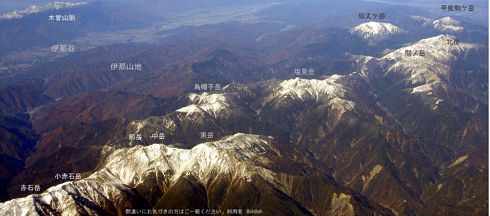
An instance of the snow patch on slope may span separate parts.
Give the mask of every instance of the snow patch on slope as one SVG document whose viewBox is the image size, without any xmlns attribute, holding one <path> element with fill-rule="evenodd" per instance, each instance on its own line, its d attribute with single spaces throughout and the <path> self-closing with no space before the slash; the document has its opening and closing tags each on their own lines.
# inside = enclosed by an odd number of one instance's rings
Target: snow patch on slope
<svg viewBox="0 0 490 216">
<path fill-rule="evenodd" d="M 373 167 L 373 168 L 370 172 L 368 176 L 362 176 L 363 186 L 363 191 L 364 191 L 368 188 L 370 181 L 372 181 L 377 175 L 378 174 L 382 171 L 383 167 L 381 165 L 377 164 L 377 165 Z"/>
<path fill-rule="evenodd" d="M 460 164 L 466 160 L 469 156 L 470 155 L 464 155 L 458 158 L 449 165 L 448 168 L 451 168 L 456 166 Z"/>
<path fill-rule="evenodd" d="M 331 207 L 329 210 L 328 215 L 335 215 L 354 216 L 355 212 L 352 204 L 351 203 L 351 196 L 343 193 L 338 194 L 334 193 L 332 198 L 331 201 Z"/>
</svg>

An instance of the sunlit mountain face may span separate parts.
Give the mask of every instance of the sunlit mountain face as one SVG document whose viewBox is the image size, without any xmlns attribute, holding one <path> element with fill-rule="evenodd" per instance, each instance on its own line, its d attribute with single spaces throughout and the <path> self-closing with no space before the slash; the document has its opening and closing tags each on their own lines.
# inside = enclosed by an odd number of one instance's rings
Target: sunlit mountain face
<svg viewBox="0 0 490 216">
<path fill-rule="evenodd" d="M 31 1 L 0 1 L 0 215 L 323 215 L 488 215 L 488 2 L 383 1 L 263 0 L 217 0 Z"/>
</svg>

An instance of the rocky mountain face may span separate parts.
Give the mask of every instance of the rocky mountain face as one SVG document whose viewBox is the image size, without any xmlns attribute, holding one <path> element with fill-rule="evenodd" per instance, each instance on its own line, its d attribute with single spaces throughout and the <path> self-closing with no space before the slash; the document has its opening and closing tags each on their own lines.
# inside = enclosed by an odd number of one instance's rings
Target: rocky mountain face
<svg viewBox="0 0 490 216">
<path fill-rule="evenodd" d="M 391 21 L 360 23 L 347 28 L 331 28 L 285 25 L 281 22 L 230 22 L 191 26 L 156 32 L 160 41 L 153 44 L 139 43 L 114 44 L 95 48 L 36 64 L 18 73 L 0 74 L 0 174 L 1 192 L 0 215 L 125 215 L 128 209 L 215 209 L 225 212 L 229 209 L 260 209 L 264 215 L 487 215 L 488 210 L 488 42 L 478 28 L 451 17 L 424 17 L 416 15 Z M 112 62 L 141 62 L 145 67 L 141 72 L 109 71 Z M 29 18 L 46 12 L 41 8 L 11 13 L 7 22 L 26 22 L 22 16 Z M 60 179 L 55 176 L 64 172 L 80 174 L 80 179 Z M 40 192 L 18 190 L 25 184 L 41 185 Z M 221 84 L 219 89 L 201 90 L 202 84 Z M 184 10 L 188 5 L 184 2 L 174 7 Z M 299 6 L 293 1 L 280 7 Z M 231 3 L 234 8 L 246 3 L 240 2 Z M 79 5 L 77 10 L 85 10 L 86 5 Z M 173 7 L 162 3 L 158 7 Z M 266 17 L 272 20 L 274 12 Z"/>
<path fill-rule="evenodd" d="M 442 202 L 447 198 L 434 195 L 445 187 L 455 187 L 453 169 L 464 164 L 474 170 L 472 175 L 458 177 L 464 182 L 478 182 L 485 178 L 485 164 L 477 159 L 485 148 L 484 141 L 487 116 L 472 105 L 487 106 L 483 98 L 467 95 L 468 107 L 460 103 L 451 103 L 458 98 L 464 98 L 457 86 L 449 81 L 453 72 L 450 62 L 468 55 L 485 52 L 477 44 L 461 44 L 457 49 L 442 45 L 452 36 L 442 35 L 433 38 L 425 39 L 379 58 L 364 56 L 357 56 L 359 70 L 346 75 L 334 75 L 318 79 L 269 80 L 253 84 L 230 84 L 217 93 L 190 93 L 180 98 L 176 109 L 164 115 L 114 124 L 106 135 L 95 135 L 102 125 L 86 125 L 91 128 L 82 140 L 97 140 L 97 143 L 86 143 L 75 139 L 58 144 L 60 148 L 91 146 L 101 155 L 99 161 L 84 166 L 78 161 L 65 162 L 80 169 L 99 170 L 86 181 L 116 182 L 137 190 L 144 198 L 147 206 L 172 206 L 174 190 L 180 191 L 190 187 L 196 196 L 188 199 L 197 199 L 203 206 L 225 208 L 227 201 L 226 196 L 217 203 L 208 203 L 212 196 L 228 187 L 247 187 L 231 184 L 234 180 L 209 180 L 209 174 L 239 176 L 254 184 L 264 181 L 275 186 L 270 190 L 279 190 L 292 201 L 276 205 L 294 207 L 291 211 L 301 214 L 330 215 L 325 213 L 338 204 L 321 205 L 301 200 L 318 200 L 314 197 L 331 197 L 335 200 L 348 197 L 348 205 L 339 208 L 359 215 L 367 209 L 383 214 L 418 214 L 422 212 L 441 213 L 461 210 L 457 207 L 426 206 L 426 202 Z M 338 186 L 344 185 L 359 194 L 328 193 L 322 190 L 318 196 L 304 191 L 292 191 L 292 185 L 313 181 L 299 173 L 283 176 L 278 173 L 291 169 L 307 170 L 313 168 L 321 170 Z M 279 139 L 276 152 L 257 144 L 249 154 L 236 149 L 242 144 L 229 141 L 235 137 L 260 143 L 262 138 L 252 135 L 243 135 L 238 133 L 268 134 Z M 233 148 L 234 156 L 253 164 L 252 168 L 241 168 L 242 161 L 235 163 L 233 159 L 208 154 L 208 146 L 198 134 L 202 131 L 213 131 L 213 152 Z M 452 199 L 467 200 L 460 205 L 475 205 L 484 210 L 484 191 L 453 195 Z M 400 52 L 405 49 L 425 49 L 433 51 L 424 58 L 410 59 Z M 169 165 L 171 171 L 165 169 L 161 162 L 181 157 L 187 165 Z M 36 172 L 50 172 L 38 164 L 46 164 L 33 156 L 30 161 Z M 355 197 L 383 206 L 388 209 L 372 206 L 356 207 Z M 142 141 L 128 141 L 125 132 L 147 134 Z M 165 133 L 165 140 L 159 145 L 148 136 L 156 131 Z M 134 151 L 141 151 L 153 154 L 159 159 L 140 159 Z M 116 191 L 127 200 L 143 200 L 127 191 Z M 135 163 L 143 160 L 147 164 L 159 163 L 157 170 L 145 165 L 141 171 Z M 159 174 L 171 173 L 168 180 L 154 179 L 147 183 L 149 177 Z M 40 196 L 52 197 L 54 192 L 68 190 L 57 186 Z M 160 192 L 139 191 L 139 188 L 162 188 Z M 89 180 L 98 176 L 107 171 L 105 180 Z M 271 165 L 271 170 L 252 172 L 260 167 Z M 259 196 L 253 205 L 266 207 Z M 49 147 L 52 143 L 40 144 L 49 137 L 43 137 L 37 145 Z M 77 191 L 77 186 L 67 184 L 67 188 Z M 121 164 L 109 172 L 112 163 Z M 174 146 L 169 154 L 165 144 Z M 142 144 L 158 150 L 145 150 Z M 51 198 L 43 198 L 28 205 L 37 206 L 36 202 Z M 215 189 L 210 181 L 221 186 Z M 157 173 L 148 174 L 146 168 Z M 304 176 L 297 181 L 294 176 Z M 412 109 L 412 105 L 424 110 Z M 262 177 L 255 181 L 254 175 Z M 245 169 L 253 174 L 244 174 Z M 304 192 L 311 197 L 302 197 Z M 59 206 L 48 202 L 48 206 Z M 462 119 L 454 123 L 454 118 Z M 162 159 L 163 154 L 169 159 Z M 69 202 L 80 202 L 75 199 Z"/>
<path fill-rule="evenodd" d="M 0 141 L 0 166 L 1 170 L 0 175 L 0 185 L 2 188 L 1 193 L 0 199 L 7 199 L 8 197 L 7 189 L 10 184 L 12 179 L 24 168 L 26 158 L 34 151 L 34 147 L 38 137 L 37 133 L 33 129 L 27 115 L 19 115 L 12 116 L 0 116 L 0 132 L 1 136 Z"/>
<path fill-rule="evenodd" d="M 170 207 L 175 208 L 211 208 L 222 209 L 237 206 L 261 208 L 265 214 L 289 214 L 302 215 L 321 214 L 348 215 L 370 215 L 374 214 L 391 215 L 390 211 L 379 206 L 368 202 L 366 198 L 341 187 L 324 171 L 312 169 L 306 164 L 312 163 L 296 152 L 283 150 L 281 145 L 271 138 L 256 135 L 236 134 L 220 140 L 197 145 L 191 149 L 182 149 L 159 144 L 114 150 L 106 159 L 104 167 L 83 180 L 71 183 L 65 183 L 49 189 L 42 194 L 14 200 L 2 204 L 1 209 L 12 206 L 9 211 L 29 214 L 61 212 L 75 214 L 122 214 L 126 208 Z M 294 161 L 289 158 L 303 158 L 303 162 Z M 309 185 L 309 187 L 296 187 L 299 185 Z M 98 208 L 90 206 L 95 204 Z"/>
</svg>

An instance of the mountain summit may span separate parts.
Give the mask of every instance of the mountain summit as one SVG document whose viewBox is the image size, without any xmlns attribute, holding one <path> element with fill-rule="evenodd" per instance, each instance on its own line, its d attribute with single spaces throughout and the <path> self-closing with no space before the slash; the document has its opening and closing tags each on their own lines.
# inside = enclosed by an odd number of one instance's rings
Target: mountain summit
<svg viewBox="0 0 490 216">
<path fill-rule="evenodd" d="M 358 35 L 367 40 L 379 40 L 387 38 L 394 35 L 403 33 L 406 31 L 401 28 L 390 23 L 376 22 L 373 21 L 365 23 L 356 26 L 351 29 L 351 33 L 354 34 Z"/>
</svg>

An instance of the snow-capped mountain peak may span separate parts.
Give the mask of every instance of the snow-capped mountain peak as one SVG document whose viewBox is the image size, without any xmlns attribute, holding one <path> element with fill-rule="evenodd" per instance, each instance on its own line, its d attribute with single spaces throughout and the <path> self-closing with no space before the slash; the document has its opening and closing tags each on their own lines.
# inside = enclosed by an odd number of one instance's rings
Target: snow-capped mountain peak
<svg viewBox="0 0 490 216">
<path fill-rule="evenodd" d="M 345 93 L 345 90 L 341 84 L 335 82 L 341 77 L 339 75 L 331 76 L 324 80 L 308 79 L 295 78 L 295 79 L 286 80 L 280 83 L 279 88 L 279 95 L 293 95 L 298 97 L 302 99 L 308 96 L 312 96 L 316 99 L 319 100 L 321 96 L 328 95 L 333 95 L 337 94 L 342 95 Z"/>
<path fill-rule="evenodd" d="M 451 31 L 458 32 L 464 30 L 464 29 L 460 22 L 457 20 L 453 18 L 449 17 L 443 17 L 445 18 L 438 19 L 433 21 L 434 28 L 443 31 Z"/>
<path fill-rule="evenodd" d="M 207 93 L 197 94 L 191 93 L 189 97 L 191 104 L 187 106 L 181 108 L 176 111 L 178 112 L 190 114 L 195 113 L 207 113 L 213 116 L 217 116 L 221 112 L 227 110 L 233 106 L 233 102 L 224 94 L 211 94 Z"/>
<path fill-rule="evenodd" d="M 458 40 L 455 36 L 444 34 L 429 38 L 423 39 L 413 44 L 396 50 L 385 55 L 382 59 L 401 60 L 406 60 L 415 63 L 419 63 L 427 61 L 444 63 L 453 60 L 455 57 L 454 53 L 463 52 L 467 50 L 482 47 L 478 44 L 462 43 L 462 42 L 457 45 L 451 44 L 448 42 Z M 423 51 L 424 55 L 407 56 L 406 53 L 407 50 L 412 51 Z M 413 61 L 414 57 L 418 60 Z"/>
<path fill-rule="evenodd" d="M 358 35 L 362 37 L 367 40 L 376 40 L 383 39 L 396 34 L 404 33 L 406 31 L 399 27 L 394 25 L 390 23 L 376 22 L 372 21 L 370 22 L 364 23 L 354 27 L 351 29 L 351 33 L 354 34 Z"/>
<path fill-rule="evenodd" d="M 419 16 L 411 16 L 412 19 L 422 22 L 423 26 L 429 26 L 435 29 L 444 32 L 459 32 L 464 30 L 464 28 L 461 23 L 461 22 L 451 17 L 444 17 L 439 19 L 435 19 L 435 20 Z"/>
<path fill-rule="evenodd" d="M 391 65 L 386 73 L 402 73 L 406 78 L 406 82 L 415 85 L 413 92 L 415 93 L 424 92 L 431 93 L 435 86 L 439 86 L 445 82 L 441 81 L 449 79 L 450 69 L 450 63 L 458 58 L 459 54 L 464 53 L 470 50 L 482 47 L 481 45 L 461 42 L 457 45 L 449 43 L 450 41 L 457 40 L 457 38 L 451 35 L 444 34 L 435 37 L 423 39 L 413 44 L 396 50 L 382 57 L 381 60 Z M 416 55 L 411 55 L 416 52 L 420 53 Z M 411 54 L 407 55 L 408 50 Z M 423 55 L 419 54 L 423 52 Z"/>
<path fill-rule="evenodd" d="M 19 19 L 29 15 L 38 13 L 50 10 L 58 10 L 66 8 L 70 8 L 82 6 L 88 4 L 87 2 L 79 2 L 75 3 L 61 2 L 56 1 L 56 2 L 51 3 L 41 6 L 32 5 L 24 9 L 11 11 L 0 15 L 0 20 L 4 20 Z"/>
<path fill-rule="evenodd" d="M 314 79 L 304 79 L 298 78 L 282 81 L 276 85 L 270 95 L 266 97 L 265 101 L 278 100 L 287 103 L 289 99 L 303 101 L 313 101 L 327 105 L 343 113 L 349 110 L 354 110 L 355 103 L 345 97 L 350 93 L 349 87 L 343 84 L 343 80 L 346 76 L 338 75 L 331 75 L 322 80 Z"/>
<path fill-rule="evenodd" d="M 140 195 L 133 189 L 148 183 L 144 181 L 150 176 L 157 178 L 157 187 L 171 186 L 179 179 L 191 175 L 195 177 L 201 182 L 205 183 L 220 175 L 227 175 L 237 179 L 247 179 L 251 181 L 252 175 L 258 175 L 263 179 L 272 183 L 276 183 L 274 173 L 261 165 L 271 163 L 272 158 L 278 154 L 271 146 L 272 138 L 263 136 L 239 133 L 219 141 L 200 144 L 191 149 L 182 149 L 170 147 L 162 144 L 157 144 L 118 149 L 109 154 L 102 168 L 88 177 L 78 181 L 70 181 L 47 189 L 44 193 L 16 199 L 0 204 L 0 213 L 8 212 L 14 215 L 36 215 L 36 205 L 42 204 L 51 206 L 58 211 L 62 211 L 67 215 L 78 215 L 81 206 L 78 202 L 84 203 L 88 200 L 101 208 L 113 208 L 120 209 L 131 208 L 127 205 Z M 97 209 L 86 208 L 83 211 L 91 215 L 97 215 Z"/>
</svg>

